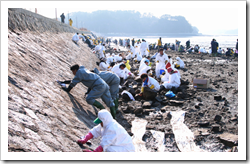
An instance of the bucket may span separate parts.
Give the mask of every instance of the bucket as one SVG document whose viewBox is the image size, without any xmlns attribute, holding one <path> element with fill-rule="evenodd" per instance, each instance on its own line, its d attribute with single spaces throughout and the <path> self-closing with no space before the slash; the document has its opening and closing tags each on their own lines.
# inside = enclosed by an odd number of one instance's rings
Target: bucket
<svg viewBox="0 0 250 164">
<path fill-rule="evenodd" d="M 161 76 L 164 71 L 165 73 L 165 70 L 163 69 L 160 70 L 160 74 Z"/>
</svg>

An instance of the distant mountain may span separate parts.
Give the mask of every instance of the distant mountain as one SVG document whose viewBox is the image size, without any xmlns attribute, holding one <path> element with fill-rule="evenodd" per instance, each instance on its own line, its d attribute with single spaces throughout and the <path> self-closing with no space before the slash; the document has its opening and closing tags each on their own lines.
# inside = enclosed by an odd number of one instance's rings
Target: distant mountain
<svg viewBox="0 0 250 164">
<path fill-rule="evenodd" d="M 126 34 L 131 33 L 143 34 L 141 33 L 153 34 L 157 33 L 158 34 L 164 33 L 175 34 L 198 34 L 198 29 L 190 24 L 188 22 L 183 16 L 176 16 L 164 15 L 158 18 L 150 14 L 143 14 L 143 15 L 138 12 L 132 11 L 131 10 L 127 11 L 115 11 L 99 10 L 91 13 L 83 12 L 78 12 L 70 13 L 70 17 L 73 21 L 73 26 L 79 28 L 83 27 L 89 29 L 87 30 L 93 31 L 104 34 L 111 33 L 115 34 L 122 33 Z"/>
</svg>

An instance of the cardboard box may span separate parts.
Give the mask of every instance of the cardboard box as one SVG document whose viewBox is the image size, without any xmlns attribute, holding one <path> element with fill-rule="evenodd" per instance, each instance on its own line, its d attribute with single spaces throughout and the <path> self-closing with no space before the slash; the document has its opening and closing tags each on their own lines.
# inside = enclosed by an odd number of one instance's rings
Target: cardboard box
<svg viewBox="0 0 250 164">
<path fill-rule="evenodd" d="M 208 88 L 209 84 L 209 80 L 207 79 L 193 79 L 193 88 Z"/>
</svg>

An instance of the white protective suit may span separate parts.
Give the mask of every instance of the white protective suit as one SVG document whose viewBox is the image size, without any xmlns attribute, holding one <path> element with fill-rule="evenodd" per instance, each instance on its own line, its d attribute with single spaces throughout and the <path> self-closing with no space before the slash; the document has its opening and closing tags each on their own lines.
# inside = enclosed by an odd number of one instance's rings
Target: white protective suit
<svg viewBox="0 0 250 164">
<path fill-rule="evenodd" d="M 145 57 L 143 58 L 142 58 L 140 62 L 140 66 L 144 63 L 146 63 L 144 62 L 148 59 Z"/>
<path fill-rule="evenodd" d="M 181 57 L 176 57 L 176 61 L 177 59 L 176 64 L 181 66 L 180 67 L 180 68 L 184 68 L 185 66 L 184 62 L 179 58 Z"/>
<path fill-rule="evenodd" d="M 140 43 L 135 42 L 137 43 L 134 44 L 135 52 L 136 53 L 140 53 Z"/>
<path fill-rule="evenodd" d="M 98 43 L 100 44 L 95 47 L 96 54 L 99 54 L 99 58 L 100 56 L 101 44 L 102 43 Z"/>
<path fill-rule="evenodd" d="M 170 75 L 165 68 L 165 75 L 163 75 L 163 78 L 162 76 L 161 80 L 163 83 L 165 82 L 168 82 L 169 81 L 169 77 Z"/>
<path fill-rule="evenodd" d="M 156 63 L 156 67 L 155 71 L 156 73 L 157 78 L 161 77 L 160 76 L 160 71 L 161 69 L 165 69 L 166 64 L 165 63 L 166 59 L 168 61 L 169 60 L 167 54 L 163 53 L 162 57 L 159 52 L 156 57 L 156 61 L 155 59 L 156 62 L 158 61 L 160 62 Z"/>
<path fill-rule="evenodd" d="M 179 73 L 172 73 L 174 74 L 170 74 L 169 77 L 169 81 L 165 81 L 163 84 L 163 86 L 167 89 L 171 89 L 173 87 L 178 88 L 180 85 L 181 84 L 179 75 L 177 74 Z"/>
<path fill-rule="evenodd" d="M 140 61 L 139 72 L 141 71 L 141 69 L 142 69 L 147 66 L 145 62 L 148 59 L 144 58 L 141 60 L 141 62 Z M 146 59 L 146 60 L 143 61 L 143 59 Z M 143 62 L 142 61 L 143 61 Z"/>
<path fill-rule="evenodd" d="M 131 53 L 131 57 L 134 58 L 136 53 L 135 49 L 131 44 L 130 47 L 129 52 Z"/>
<path fill-rule="evenodd" d="M 79 39 L 82 38 L 82 41 L 86 41 L 85 37 L 83 35 L 79 34 Z"/>
<path fill-rule="evenodd" d="M 122 61 L 122 57 L 118 56 L 120 55 L 115 55 L 114 57 L 114 61 L 117 62 Z"/>
<path fill-rule="evenodd" d="M 106 47 L 101 45 L 100 51 L 99 52 L 100 56 L 98 57 L 102 58 L 106 56 L 104 54 L 106 49 L 104 48 Z"/>
<path fill-rule="evenodd" d="M 136 53 L 136 56 L 138 57 L 134 58 L 134 60 L 141 61 L 142 59 L 142 57 L 140 53 Z"/>
<path fill-rule="evenodd" d="M 107 71 L 109 66 L 107 63 L 103 62 L 102 61 L 99 65 L 100 71 Z"/>
<path fill-rule="evenodd" d="M 113 118 L 109 111 L 105 110 L 107 109 L 102 109 L 102 110 L 98 112 L 98 118 L 102 121 L 103 125 L 103 127 L 99 124 L 89 131 L 93 135 L 93 139 L 94 138 L 102 137 L 101 138 L 100 146 L 102 146 L 104 152 L 135 152 L 135 148 L 133 144 L 132 139 L 125 129 L 115 120 Z"/>
<path fill-rule="evenodd" d="M 125 67 L 123 70 L 118 67 L 122 64 L 124 63 L 121 63 L 119 64 L 114 65 L 114 66 L 111 71 L 119 76 L 119 77 L 125 79 L 123 80 L 127 79 L 127 78 L 129 75 L 129 73 L 132 74 L 129 70 Z"/>
<path fill-rule="evenodd" d="M 151 77 L 148 77 L 148 84 L 147 85 L 149 88 L 153 86 L 151 85 L 154 85 L 154 88 L 151 88 L 154 90 L 159 91 L 160 87 L 159 83 L 158 82 L 158 81 Z M 145 85 L 143 81 L 142 87 L 145 87 Z"/>
<path fill-rule="evenodd" d="M 212 52 L 212 50 L 210 48 L 208 52 L 210 55 Z"/>
<path fill-rule="evenodd" d="M 199 50 L 200 53 L 207 53 L 207 51 L 205 50 L 206 49 L 201 47 Z"/>
<path fill-rule="evenodd" d="M 145 63 L 146 67 L 145 65 L 139 72 L 139 76 L 144 73 L 148 74 L 147 73 L 147 72 L 150 68 L 151 70 L 151 67 L 146 65 Z"/>
<path fill-rule="evenodd" d="M 126 57 L 127 61 L 128 60 L 132 59 L 132 56 L 130 52 Z"/>
<path fill-rule="evenodd" d="M 220 48 L 216 51 L 221 54 L 222 54 L 222 49 Z"/>
<path fill-rule="evenodd" d="M 76 42 L 76 44 L 79 40 L 79 37 L 76 32 L 75 34 L 72 38 L 72 40 Z"/>
<path fill-rule="evenodd" d="M 112 62 L 116 62 L 114 60 L 114 56 L 109 56 L 111 57 L 108 57 L 106 62 L 110 65 Z"/>
<path fill-rule="evenodd" d="M 146 56 L 147 54 L 148 45 L 147 42 L 143 41 L 140 46 L 140 53 L 142 57 Z"/>
</svg>

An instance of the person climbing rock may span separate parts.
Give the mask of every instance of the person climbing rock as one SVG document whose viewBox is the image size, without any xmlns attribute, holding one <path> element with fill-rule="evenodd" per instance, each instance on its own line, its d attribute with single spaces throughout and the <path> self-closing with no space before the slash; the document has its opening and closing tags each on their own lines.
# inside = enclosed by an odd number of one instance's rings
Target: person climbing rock
<svg viewBox="0 0 250 164">
<path fill-rule="evenodd" d="M 77 35 L 80 33 L 75 33 L 73 37 L 72 36 L 72 41 L 77 45 L 79 44 L 77 44 L 79 40 L 79 36 Z"/>
<path fill-rule="evenodd" d="M 117 121 L 113 119 L 110 113 L 105 109 L 102 110 L 98 112 L 98 118 L 94 119 L 94 123 L 98 124 L 98 125 L 91 129 L 84 139 L 81 139 L 76 142 L 79 144 L 83 144 L 87 143 L 87 141 L 93 138 L 96 138 L 101 137 L 100 147 L 99 145 L 93 152 L 135 152 L 135 148 L 133 144 L 131 136 L 127 133 L 127 132 Z M 93 151 L 87 149 L 83 149 L 83 152 L 91 152 Z"/>
<path fill-rule="evenodd" d="M 90 72 L 93 72 L 100 76 L 109 86 L 110 93 L 112 98 L 114 101 L 116 112 L 118 109 L 118 105 L 119 105 L 118 101 L 119 97 L 119 89 L 120 79 L 116 74 L 106 71 L 100 71 L 96 68 L 93 68 L 95 69 Z"/>
<path fill-rule="evenodd" d="M 109 107 L 110 107 L 110 110 L 113 117 L 115 119 L 116 112 L 115 111 L 115 104 L 114 104 L 110 94 L 109 87 L 106 83 L 101 77 L 96 74 L 91 72 L 84 67 L 85 66 L 80 66 L 80 68 L 78 64 L 74 65 L 70 68 L 70 69 L 75 76 L 72 81 L 68 80 L 63 82 L 68 83 L 70 83 L 68 87 L 69 88 L 63 87 L 63 88 L 66 92 L 70 92 L 72 88 L 76 86 L 76 84 L 80 82 L 84 85 L 91 89 L 86 98 L 87 103 L 96 107 L 100 109 L 105 109 L 103 105 L 99 102 L 94 99 L 96 99 L 101 98 L 105 104 Z"/>
</svg>

